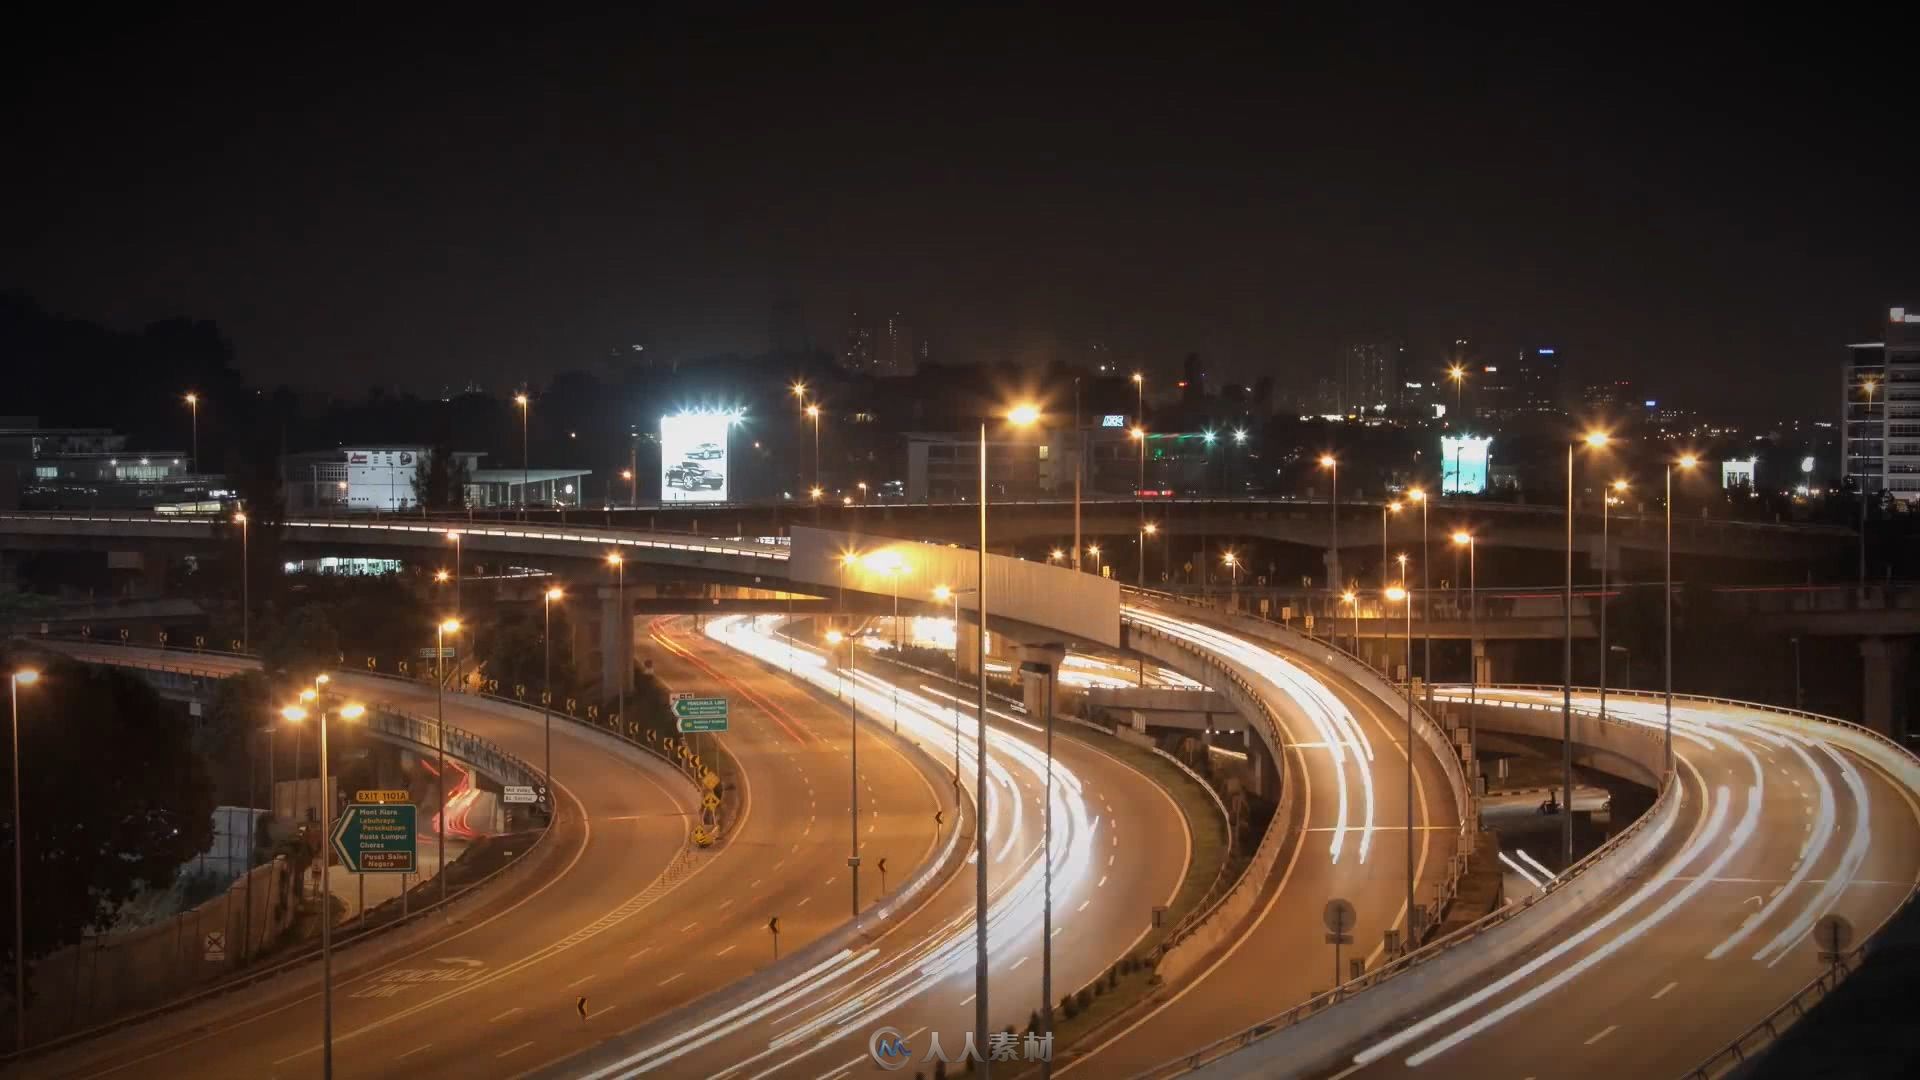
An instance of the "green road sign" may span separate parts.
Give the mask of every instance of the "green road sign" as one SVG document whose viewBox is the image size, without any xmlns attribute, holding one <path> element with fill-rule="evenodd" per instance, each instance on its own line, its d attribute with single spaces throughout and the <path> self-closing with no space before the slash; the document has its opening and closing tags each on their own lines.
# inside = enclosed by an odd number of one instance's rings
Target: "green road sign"
<svg viewBox="0 0 1920 1080">
<path fill-rule="evenodd" d="M 417 808 L 412 804 L 349 805 L 333 828 L 330 842 L 348 870 L 355 873 L 416 873 Z"/>
<path fill-rule="evenodd" d="M 671 694 L 670 702 L 679 733 L 724 732 L 728 730 L 728 700 L 723 697 L 704 697 L 686 693 Z"/>
</svg>

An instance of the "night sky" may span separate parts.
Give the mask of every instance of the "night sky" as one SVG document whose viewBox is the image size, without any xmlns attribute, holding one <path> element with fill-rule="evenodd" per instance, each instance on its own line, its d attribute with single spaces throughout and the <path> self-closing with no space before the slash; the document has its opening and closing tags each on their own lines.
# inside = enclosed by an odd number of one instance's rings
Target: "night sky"
<svg viewBox="0 0 1920 1080">
<path fill-rule="evenodd" d="M 1041 21 L 1009 8 L 946 23 L 862 13 L 795 22 L 738 8 L 561 22 L 528 10 L 510 25 L 453 7 L 439 17 L 372 15 L 364 22 L 160 20 L 16 27 L 4 57 L 16 84 L 1 191 L 8 208 L 0 287 L 23 289 L 57 312 L 125 325 L 177 314 L 218 320 L 250 378 L 357 394 L 372 383 L 426 390 L 471 379 L 491 387 L 584 365 L 635 341 L 672 358 L 766 349 L 775 310 L 796 310 L 813 339 L 832 349 L 851 310 L 900 309 L 943 361 L 1081 359 L 1092 339 L 1168 375 L 1191 350 L 1218 376 L 1305 386 L 1345 341 L 1401 335 L 1418 361 L 1465 335 L 1496 359 L 1522 344 L 1558 345 L 1584 380 L 1623 375 L 1690 404 L 1827 414 L 1843 343 L 1871 335 L 1888 304 L 1920 305 L 1920 192 L 1912 58 L 1899 29 L 1828 9 L 1833 27 L 1753 24 L 1751 11 L 1697 24 L 1640 23 L 1612 8 L 1577 27 L 1447 11 L 1445 20 L 1384 14 L 1368 22 L 1198 20 L 1181 25 L 1125 25 L 1113 9 Z"/>
</svg>

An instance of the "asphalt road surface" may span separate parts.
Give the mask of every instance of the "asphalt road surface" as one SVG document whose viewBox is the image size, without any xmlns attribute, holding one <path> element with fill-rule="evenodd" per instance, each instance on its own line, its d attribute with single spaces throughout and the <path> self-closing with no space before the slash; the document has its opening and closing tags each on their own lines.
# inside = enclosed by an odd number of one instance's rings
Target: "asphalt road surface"
<svg viewBox="0 0 1920 1080">
<path fill-rule="evenodd" d="M 1920 883 L 1920 821 L 1914 761 L 1833 726 L 1764 710 L 1680 701 L 1675 704 L 1675 747 L 1682 784 L 1681 814 L 1645 870 L 1589 912 L 1577 930 L 1503 971 L 1498 977 L 1364 1052 L 1343 1075 L 1592 1076 L 1676 1076 L 1697 1065 L 1789 998 L 1824 967 L 1810 932 L 1820 917 L 1835 912 L 1852 922 L 1856 944 L 1893 915 Z M 1609 715 L 1657 727 L 1664 713 L 1658 700 L 1609 696 Z M 1481 690 L 1480 697 L 1559 705 L 1559 691 Z M 1593 695 L 1575 695 L 1575 708 L 1598 710 Z"/>
<path fill-rule="evenodd" d="M 1407 830 L 1405 715 L 1352 684 L 1308 652 L 1292 652 L 1212 627 L 1185 609 L 1128 606 L 1128 616 L 1207 648 L 1240 670 L 1274 707 L 1288 744 L 1285 782 L 1296 785 L 1292 822 L 1274 822 L 1292 831 L 1277 863 L 1281 875 L 1256 899 L 1256 920 L 1192 981 L 1171 991 L 1117 1031 L 1108 1032 L 1061 1073 L 1087 1077 L 1128 1076 L 1251 1026 L 1333 985 L 1334 949 L 1326 943 L 1321 913 L 1328 899 L 1345 898 L 1356 908 L 1355 945 L 1343 951 L 1342 964 L 1355 957 L 1374 967 L 1384 958 L 1384 931 L 1405 925 Z M 1429 902 L 1456 846 L 1460 818 L 1439 761 L 1418 741 L 1414 748 L 1413 844 L 1418 902 Z"/>
<path fill-rule="evenodd" d="M 871 923 L 857 940 L 819 965 L 738 1002 L 624 1030 L 590 1054 L 551 1064 L 541 1075 L 573 1076 L 831 1077 L 872 1072 L 868 1037 L 882 1025 L 894 1028 L 922 1055 L 936 1032 L 949 1055 L 961 1050 L 974 1024 L 974 876 L 969 867 L 931 888 L 894 919 Z M 1076 740 L 1056 737 L 1054 783 L 1054 997 L 1078 988 L 1126 953 L 1150 927 L 1152 906 L 1169 902 L 1185 872 L 1191 844 L 1182 815 L 1163 790 L 1128 766 Z M 1030 1012 L 1039 1006 L 1044 767 L 1039 728 L 1022 715 L 989 705 L 989 811 L 991 1026 L 1024 1029 Z M 956 717 L 962 740 L 961 783 L 973 790 L 974 709 L 948 695 L 945 681 L 925 679 L 863 659 L 854 675 L 835 665 L 814 645 L 777 636 L 782 619 L 732 616 L 708 620 L 706 634 L 772 667 L 786 668 L 829 693 L 856 693 L 864 726 L 892 724 L 897 690 L 901 733 L 948 761 L 953 755 Z"/>
<path fill-rule="evenodd" d="M 672 688 L 726 692 L 733 700 L 733 731 L 723 738 L 744 773 L 747 811 L 729 842 L 712 852 L 683 857 L 694 810 L 691 787 L 638 751 L 620 752 L 564 721 L 554 723 L 554 779 L 561 793 L 559 817 L 549 841 L 563 857 L 552 875 L 468 906 L 438 933 L 415 934 L 404 948 L 346 950 L 335 957 L 335 1069 L 344 1076 L 507 1075 L 597 1043 L 609 1029 L 664 1012 L 752 973 L 770 960 L 764 909 L 783 908 L 783 944 L 796 948 L 847 918 L 844 735 L 815 700 L 785 693 L 779 678 L 760 670 L 702 671 L 702 654 L 723 651 L 659 627 L 657 669 Z M 34 1063 L 35 1076 L 314 1076 L 320 1073 L 320 1009 L 317 964 L 299 976 L 115 1034 Z M 900 863 L 912 864 L 931 847 L 934 790 L 919 770 L 875 740 L 862 758 L 863 780 L 890 794 L 862 816 L 866 827 L 901 844 Z M 532 761 L 542 760 L 542 728 L 539 713 L 449 695 L 446 719 Z M 348 675 L 335 684 L 359 700 L 432 713 L 431 688 Z M 106 654 L 235 671 L 248 661 L 99 647 Z"/>
</svg>

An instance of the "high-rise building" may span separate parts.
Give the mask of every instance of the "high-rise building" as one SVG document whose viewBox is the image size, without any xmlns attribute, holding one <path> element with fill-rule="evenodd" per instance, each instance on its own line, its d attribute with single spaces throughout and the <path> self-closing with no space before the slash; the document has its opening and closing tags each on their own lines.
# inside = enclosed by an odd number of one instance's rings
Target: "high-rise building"
<svg viewBox="0 0 1920 1080">
<path fill-rule="evenodd" d="M 1540 413 L 1565 412 L 1569 403 L 1566 391 L 1565 368 L 1558 349 L 1551 347 L 1536 347 L 1521 350 L 1516 360 L 1515 381 L 1519 398 L 1518 406 L 1522 411 Z"/>
<path fill-rule="evenodd" d="M 1891 307 L 1880 341 L 1849 345 L 1842 383 L 1842 474 L 1848 483 L 1872 495 L 1883 491 L 1909 503 L 1920 502 L 1920 313 Z"/>
<path fill-rule="evenodd" d="M 877 356 L 875 330 L 857 311 L 850 314 L 840 357 L 842 366 L 850 372 L 858 374 L 874 374 Z"/>
<path fill-rule="evenodd" d="M 1397 407 L 1400 402 L 1400 378 L 1404 349 L 1398 341 L 1380 340 L 1349 345 L 1342 353 L 1341 364 L 1344 393 L 1343 406 L 1350 411 L 1370 413 Z"/>
<path fill-rule="evenodd" d="M 901 313 L 895 312 L 884 321 L 875 344 L 875 373 L 884 376 L 910 376 L 916 371 L 918 359 L 913 332 Z"/>
</svg>

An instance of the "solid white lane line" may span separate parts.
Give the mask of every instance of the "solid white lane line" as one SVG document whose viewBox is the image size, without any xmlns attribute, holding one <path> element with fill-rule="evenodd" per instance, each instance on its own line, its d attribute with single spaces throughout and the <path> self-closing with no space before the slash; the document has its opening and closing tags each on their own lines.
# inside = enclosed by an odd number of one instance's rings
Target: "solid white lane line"
<svg viewBox="0 0 1920 1080">
<path fill-rule="evenodd" d="M 1584 1045 L 1591 1046 L 1605 1038 L 1617 1029 L 1619 1025 L 1610 1025 L 1586 1040 Z"/>
<path fill-rule="evenodd" d="M 1677 981 L 1671 981 L 1651 996 L 1651 1000 L 1659 1000 L 1678 986 Z"/>
</svg>

